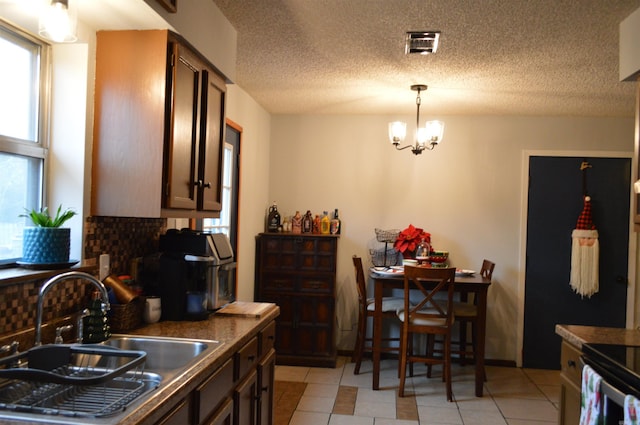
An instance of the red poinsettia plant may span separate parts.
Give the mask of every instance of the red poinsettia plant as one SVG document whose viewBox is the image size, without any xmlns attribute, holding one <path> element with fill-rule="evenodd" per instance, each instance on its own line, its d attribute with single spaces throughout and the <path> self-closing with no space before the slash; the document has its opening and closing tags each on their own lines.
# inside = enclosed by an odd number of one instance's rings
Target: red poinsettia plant
<svg viewBox="0 0 640 425">
<path fill-rule="evenodd" d="M 421 228 L 418 228 L 410 224 L 407 228 L 401 231 L 394 243 L 394 248 L 403 253 L 407 251 L 412 252 L 416 250 L 422 239 L 425 239 L 425 242 L 431 244 L 430 233 L 426 232 Z"/>
</svg>

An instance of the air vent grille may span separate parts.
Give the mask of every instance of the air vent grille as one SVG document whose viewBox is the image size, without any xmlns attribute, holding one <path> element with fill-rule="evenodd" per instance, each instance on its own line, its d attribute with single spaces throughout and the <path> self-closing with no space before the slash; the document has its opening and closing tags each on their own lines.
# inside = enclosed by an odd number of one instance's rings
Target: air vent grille
<svg viewBox="0 0 640 425">
<path fill-rule="evenodd" d="M 425 55 L 433 53 L 436 53 L 438 47 L 440 35 L 440 31 L 410 31 L 406 33 L 406 41 L 405 54 L 420 54 Z"/>
</svg>

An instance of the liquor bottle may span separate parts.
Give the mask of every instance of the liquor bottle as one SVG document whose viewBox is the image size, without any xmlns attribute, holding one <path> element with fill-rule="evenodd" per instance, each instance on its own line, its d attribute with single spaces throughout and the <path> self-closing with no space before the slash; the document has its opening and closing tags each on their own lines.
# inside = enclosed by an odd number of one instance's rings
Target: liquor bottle
<svg viewBox="0 0 640 425">
<path fill-rule="evenodd" d="M 299 211 L 296 211 L 296 213 L 292 218 L 292 233 L 297 234 L 303 233 L 302 232 L 302 217 Z"/>
<path fill-rule="evenodd" d="M 83 318 L 83 343 L 97 343 L 107 340 L 111 335 L 106 314 L 106 307 L 102 301 L 100 291 L 93 291 L 92 298 L 89 308 L 89 315 Z"/>
<path fill-rule="evenodd" d="M 340 234 L 340 225 L 341 223 L 338 214 L 338 209 L 334 209 L 334 216 L 332 220 L 331 219 L 330 233 L 335 235 L 336 234 Z"/>
<path fill-rule="evenodd" d="M 313 220 L 312 229 L 312 233 L 316 234 L 320 234 L 321 224 L 321 220 L 319 215 L 317 214 L 316 214 Z"/>
<path fill-rule="evenodd" d="M 290 233 L 292 230 L 292 224 L 289 216 L 285 216 L 282 223 L 282 232 L 286 233 Z"/>
<path fill-rule="evenodd" d="M 267 224 L 267 232 L 278 232 L 280 228 L 280 223 L 281 217 L 277 209 L 275 201 L 269 209 Z"/>
<path fill-rule="evenodd" d="M 330 220 L 327 211 L 324 211 L 322 217 L 321 216 L 320 233 L 323 234 L 329 234 L 330 232 Z"/>
<path fill-rule="evenodd" d="M 302 233 L 312 233 L 313 227 L 313 219 L 310 210 L 307 210 L 307 211 L 302 219 Z"/>
</svg>

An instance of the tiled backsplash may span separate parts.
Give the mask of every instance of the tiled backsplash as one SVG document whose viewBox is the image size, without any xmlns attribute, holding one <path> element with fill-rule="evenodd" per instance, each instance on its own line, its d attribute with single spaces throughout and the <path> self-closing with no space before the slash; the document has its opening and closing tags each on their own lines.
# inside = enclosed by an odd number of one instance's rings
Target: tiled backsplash
<svg viewBox="0 0 640 425">
<path fill-rule="evenodd" d="M 39 290 L 45 279 L 37 279 L 0 287 L 0 308 L 3 313 L 0 318 L 0 342 L 6 334 L 13 334 L 19 331 L 35 327 L 36 317 L 36 308 Z M 58 283 L 46 296 L 43 305 L 43 324 L 57 318 L 69 315 L 74 315 L 80 310 L 80 306 L 86 304 L 88 298 L 85 294 L 92 288 L 72 279 Z M 21 347 L 32 345 L 27 340 L 21 341 Z M 71 332 L 75 336 L 75 329 Z M 43 342 L 46 337 L 43 333 Z M 69 339 L 67 334 L 64 339 Z"/>
<path fill-rule="evenodd" d="M 96 265 L 100 254 L 110 254 L 110 263 L 112 272 L 118 274 L 130 274 L 131 259 L 158 252 L 159 236 L 166 231 L 167 221 L 162 219 L 102 217 L 87 217 L 85 224 L 85 244 L 84 248 L 85 260 L 95 259 Z M 3 342 L 3 338 L 34 327 L 38 292 L 45 279 L 26 279 L 18 283 L 0 286 L 0 342 Z M 72 279 L 59 284 L 47 294 L 44 305 L 44 323 L 63 316 L 75 315 L 88 300 L 87 293 L 91 286 L 86 287 Z M 21 348 L 32 341 L 32 331 L 27 335 L 20 335 Z M 43 340 L 45 340 L 45 335 L 43 330 Z M 75 330 L 71 333 L 75 335 Z"/>
<path fill-rule="evenodd" d="M 85 239 L 84 254 L 86 260 L 96 259 L 96 265 L 100 254 L 109 254 L 111 271 L 116 274 L 129 274 L 131 270 L 131 259 L 154 253 L 158 251 L 159 236 L 166 232 L 167 222 L 164 218 L 128 218 L 95 216 L 86 218 L 85 227 Z"/>
</svg>

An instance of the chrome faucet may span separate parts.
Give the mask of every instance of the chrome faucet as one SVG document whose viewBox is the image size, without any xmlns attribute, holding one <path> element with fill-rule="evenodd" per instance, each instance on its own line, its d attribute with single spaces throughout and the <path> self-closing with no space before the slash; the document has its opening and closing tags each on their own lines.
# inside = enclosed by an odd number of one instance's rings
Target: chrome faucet
<svg viewBox="0 0 640 425">
<path fill-rule="evenodd" d="M 43 311 L 44 297 L 55 284 L 70 279 L 80 279 L 85 280 L 91 283 L 100 291 L 104 305 L 106 306 L 106 310 L 109 310 L 109 300 L 107 290 L 103 283 L 88 273 L 76 271 L 71 271 L 54 276 L 46 281 L 42 286 L 39 291 L 37 303 L 37 312 L 35 330 L 35 346 L 41 345 L 41 332 Z"/>
</svg>

